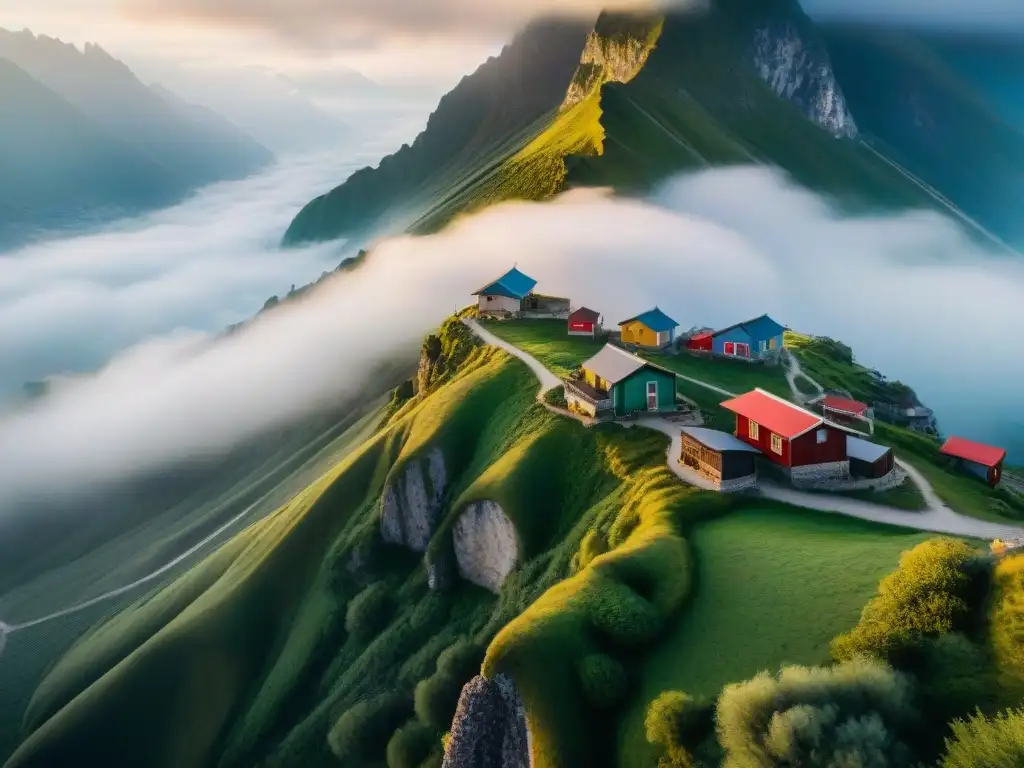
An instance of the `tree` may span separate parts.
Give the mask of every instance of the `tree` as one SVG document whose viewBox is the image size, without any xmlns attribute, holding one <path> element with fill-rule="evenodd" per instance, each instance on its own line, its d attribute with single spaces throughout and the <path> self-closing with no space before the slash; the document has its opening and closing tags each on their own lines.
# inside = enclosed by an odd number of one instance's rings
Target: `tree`
<svg viewBox="0 0 1024 768">
<path fill-rule="evenodd" d="M 941 763 L 941 768 L 1001 768 L 1024 765 L 1024 708 L 1001 713 L 993 718 L 987 718 L 978 712 L 966 721 L 958 720 L 952 725 L 953 737 L 946 742 L 946 753 Z"/>
<path fill-rule="evenodd" d="M 649 706 L 645 718 L 645 734 L 648 742 L 663 749 L 658 768 L 693 768 L 699 764 L 694 755 L 694 749 L 710 731 L 713 724 L 713 709 L 709 706 L 698 702 L 690 696 L 680 691 L 668 690 L 659 695 Z"/>
<path fill-rule="evenodd" d="M 800 766 L 804 768 L 901 768 L 913 764 L 914 752 L 910 745 L 919 722 L 911 679 L 878 660 L 859 658 L 832 668 L 784 667 L 776 678 L 765 672 L 745 682 L 727 686 L 719 698 L 716 715 L 718 735 L 726 754 L 723 768 L 772 768 L 776 766 Z"/>
</svg>

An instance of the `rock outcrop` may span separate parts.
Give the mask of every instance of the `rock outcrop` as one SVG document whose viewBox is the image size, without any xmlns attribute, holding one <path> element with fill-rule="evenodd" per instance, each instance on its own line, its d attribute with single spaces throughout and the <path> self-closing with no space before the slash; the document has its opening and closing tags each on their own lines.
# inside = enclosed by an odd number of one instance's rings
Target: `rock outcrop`
<svg viewBox="0 0 1024 768">
<path fill-rule="evenodd" d="M 568 89 L 562 108 L 571 107 L 585 99 L 594 89 L 607 82 L 626 83 L 633 79 L 643 68 L 661 30 L 663 20 L 659 17 L 646 18 L 628 15 L 604 14 L 588 37 L 577 71 Z"/>
<path fill-rule="evenodd" d="M 530 768 L 530 742 L 524 706 L 512 681 L 503 675 L 497 675 L 493 681 L 478 675 L 463 687 L 450 732 L 450 737 L 441 768 Z"/>
<path fill-rule="evenodd" d="M 447 480 L 444 456 L 441 450 L 435 446 L 423 457 L 409 461 L 398 477 L 394 477 L 385 489 L 381 503 L 381 533 L 384 541 L 402 545 L 416 552 L 425 552 L 434 531 L 446 488 Z"/>
<path fill-rule="evenodd" d="M 519 546 L 515 527 L 496 502 L 488 500 L 471 503 L 457 520 L 453 532 L 454 549 L 459 573 L 463 579 L 497 593 L 508 575 L 519 561 Z"/>
<path fill-rule="evenodd" d="M 850 138 L 857 136 L 858 130 L 835 74 L 825 45 L 813 38 L 806 38 L 796 24 L 788 21 L 780 21 L 766 24 L 757 29 L 748 54 L 749 63 L 755 72 L 780 96 L 798 107 L 809 119 L 836 136 Z"/>
</svg>

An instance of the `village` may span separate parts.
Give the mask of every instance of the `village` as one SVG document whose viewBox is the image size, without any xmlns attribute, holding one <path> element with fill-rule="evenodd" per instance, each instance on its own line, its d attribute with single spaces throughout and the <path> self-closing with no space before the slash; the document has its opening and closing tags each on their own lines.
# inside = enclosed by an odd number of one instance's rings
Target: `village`
<svg viewBox="0 0 1024 768">
<path fill-rule="evenodd" d="M 900 486 L 908 479 L 891 447 L 872 441 L 876 416 L 874 405 L 854 400 L 847 392 L 824 390 L 798 404 L 760 387 L 725 397 L 725 389 L 718 404 L 734 418 L 732 431 L 706 427 L 700 408 L 677 393 L 677 373 L 651 359 L 684 355 L 763 366 L 799 365 L 785 343 L 786 327 L 766 314 L 716 330 L 703 327 L 679 334 L 679 323 L 657 306 L 616 323 L 617 329 L 606 329 L 602 312 L 585 306 L 572 307 L 570 299 L 536 294 L 537 281 L 515 268 L 475 292 L 477 313 L 484 319 L 508 321 L 543 318 L 565 320 L 565 335 L 605 341 L 603 347 L 562 380 L 566 412 L 590 424 L 606 421 L 639 422 L 656 416 L 661 430 L 668 421 L 678 433 L 677 474 L 695 486 L 727 493 L 755 489 L 762 477 L 797 489 L 829 492 L 882 491 Z M 952 471 L 973 477 L 992 489 L 1000 484 L 1007 451 L 959 436 L 949 436 L 938 449 Z M 999 553 L 1021 546 L 1021 542 L 995 540 L 992 551 Z"/>
</svg>

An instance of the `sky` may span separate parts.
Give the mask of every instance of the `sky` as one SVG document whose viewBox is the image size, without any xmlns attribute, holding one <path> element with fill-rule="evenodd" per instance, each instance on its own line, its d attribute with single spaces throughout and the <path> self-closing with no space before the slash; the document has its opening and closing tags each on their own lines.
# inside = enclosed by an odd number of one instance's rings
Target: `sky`
<svg viewBox="0 0 1024 768">
<path fill-rule="evenodd" d="M 240 294 L 260 301 L 271 285 L 285 286 L 289 273 L 316 272 L 329 255 L 320 248 L 279 252 L 272 237 L 254 227 L 253 191 L 259 189 L 267 211 L 290 206 L 298 186 L 278 190 L 271 174 L 199 199 L 189 215 L 218 223 L 219 235 L 196 224 L 194 238 L 168 235 L 169 220 L 157 217 L 131 231 L 69 240 L 38 256 L 42 266 L 4 271 L 0 340 L 30 333 L 32 342 L 0 350 L 4 361 L 21 360 L 29 347 L 59 355 L 94 345 L 96 336 L 116 336 L 114 359 L 95 376 L 72 381 L 27 408 L 0 414 L 0 512 L 41 493 L 80 492 L 84 484 L 111 481 L 199 454 L 216 452 L 365 388 L 374 364 L 414 347 L 453 310 L 472 301 L 471 292 L 515 264 L 539 281 L 538 289 L 602 311 L 609 325 L 657 304 L 687 328 L 697 325 L 719 327 L 765 313 L 796 330 L 840 339 L 853 347 L 861 361 L 914 386 L 925 403 L 937 409 L 942 428 L 986 441 L 1024 424 L 1010 425 L 1006 415 L 1024 412 L 1024 356 L 1006 354 L 1003 338 L 976 329 L 1024 327 L 1024 264 L 979 250 L 949 220 L 925 211 L 882 218 L 842 218 L 827 202 L 767 168 L 738 168 L 678 177 L 647 200 L 615 199 L 600 191 L 578 190 L 547 204 L 508 203 L 469 217 L 433 237 L 398 237 L 378 243 L 364 268 L 332 278 L 308 298 L 264 314 L 239 334 L 217 341 L 214 327 Z M 311 182 L 321 172 L 313 163 L 304 170 Z M 128 270 L 124 263 L 141 255 L 142 266 Z M 253 274 L 268 278 L 255 289 Z"/>
<path fill-rule="evenodd" d="M 0 0 L 0 24 L 8 28 L 28 27 L 75 43 L 98 42 L 130 63 L 133 58 L 187 60 L 212 67 L 259 63 L 297 77 L 350 68 L 384 84 L 415 84 L 441 92 L 498 50 L 530 18 L 553 12 L 593 17 L 604 7 L 648 7 L 653 0 L 359 0 L 44 0 Z M 1024 4 L 1018 0 L 803 0 L 806 9 L 814 15 L 880 19 L 995 30 L 1024 29 Z M 688 4 L 695 0 L 660 0 L 667 3 Z"/>
</svg>

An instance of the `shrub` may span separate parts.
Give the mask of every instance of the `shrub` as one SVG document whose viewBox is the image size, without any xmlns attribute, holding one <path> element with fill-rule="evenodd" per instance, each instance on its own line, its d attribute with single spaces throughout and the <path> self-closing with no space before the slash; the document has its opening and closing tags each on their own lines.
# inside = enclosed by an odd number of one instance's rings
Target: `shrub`
<svg viewBox="0 0 1024 768">
<path fill-rule="evenodd" d="M 1001 768 L 1024 765 L 1024 708 L 1001 713 L 993 718 L 986 718 L 979 712 L 966 721 L 957 721 L 952 725 L 953 737 L 946 742 L 946 753 L 941 763 L 941 768 Z"/>
<path fill-rule="evenodd" d="M 388 768 L 419 768 L 437 746 L 436 733 L 417 719 L 413 719 L 407 723 L 393 734 L 387 745 L 387 762 Z"/>
<path fill-rule="evenodd" d="M 913 705 L 913 691 L 910 678 L 874 659 L 860 658 L 833 668 L 784 667 L 776 678 L 765 672 L 746 682 L 727 686 L 719 698 L 716 715 L 718 735 L 726 754 L 724 768 L 759 768 L 779 765 L 808 766 L 858 766 L 862 768 L 896 768 L 913 764 L 913 751 L 909 745 L 920 719 Z"/>
<path fill-rule="evenodd" d="M 361 701 L 341 715 L 328 735 L 328 743 L 333 753 L 344 763 L 354 763 L 371 762 L 384 757 L 385 747 L 392 732 L 413 713 L 411 703 L 407 695 L 389 692 Z"/>
<path fill-rule="evenodd" d="M 914 649 L 922 637 L 941 635 L 961 628 L 968 613 L 967 595 L 972 584 L 968 570 L 976 552 L 965 543 L 950 539 L 940 538 L 926 541 L 902 555 L 898 569 L 881 580 L 878 595 L 865 606 L 859 623 L 852 631 L 834 638 L 831 648 L 833 657 L 838 661 L 848 660 L 863 653 L 895 663 L 906 653 Z"/>
<path fill-rule="evenodd" d="M 595 590 L 589 609 L 590 619 L 595 630 L 615 645 L 634 645 L 644 643 L 656 637 L 663 623 L 661 617 L 652 605 L 635 591 L 622 583 L 611 579 L 606 579 L 600 591 Z"/>
<path fill-rule="evenodd" d="M 664 750 L 659 762 L 659 768 L 689 768 L 698 764 L 693 754 L 693 748 L 707 736 L 713 725 L 713 707 L 698 702 L 688 695 L 679 691 L 664 691 L 648 707 L 645 718 L 646 741 Z"/>
<path fill-rule="evenodd" d="M 590 703 L 599 708 L 610 708 L 620 701 L 626 692 L 627 678 L 625 668 L 617 661 L 604 653 L 594 653 L 586 656 L 579 662 L 578 671 L 584 693 Z"/>
<path fill-rule="evenodd" d="M 387 626 L 391 618 L 394 608 L 389 585 L 385 582 L 378 582 L 369 586 L 359 593 L 349 604 L 346 614 L 345 627 L 348 633 L 359 639 L 364 640 L 371 638 Z"/>
<path fill-rule="evenodd" d="M 565 391 L 564 386 L 560 385 L 545 392 L 544 397 L 545 402 L 555 407 L 564 409 L 568 409 L 568 402 L 565 396 Z"/>
<path fill-rule="evenodd" d="M 415 710 L 421 721 L 439 732 L 448 731 L 464 684 L 478 674 L 483 661 L 485 649 L 478 644 L 465 640 L 461 640 L 444 650 L 439 656 L 435 673 L 418 684 L 414 693 Z"/>
<path fill-rule="evenodd" d="M 989 663 L 985 652 L 960 633 L 951 633 L 927 641 L 922 648 L 921 663 L 916 671 L 921 690 L 921 700 L 931 721 L 944 722 L 969 714 L 979 705 L 989 704 L 998 691 L 993 689 Z"/>
<path fill-rule="evenodd" d="M 597 528 L 590 528 L 581 540 L 579 551 L 572 558 L 572 572 L 577 573 L 586 567 L 597 557 L 608 551 L 608 544 L 602 531 Z"/>
</svg>

